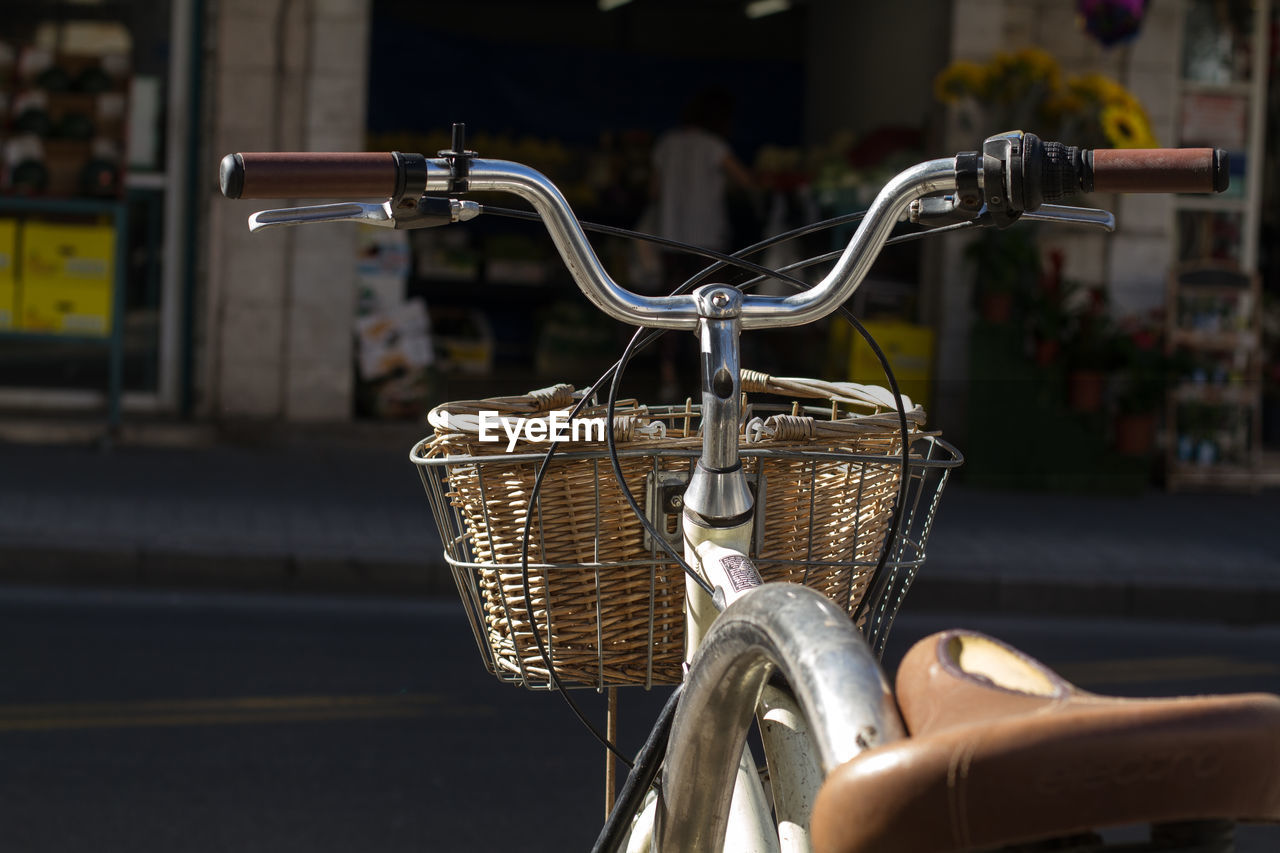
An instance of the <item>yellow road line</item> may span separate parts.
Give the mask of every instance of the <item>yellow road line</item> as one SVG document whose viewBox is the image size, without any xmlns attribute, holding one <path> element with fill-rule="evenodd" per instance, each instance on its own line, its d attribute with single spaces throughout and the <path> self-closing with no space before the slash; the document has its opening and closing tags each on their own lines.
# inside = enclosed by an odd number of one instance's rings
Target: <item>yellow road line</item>
<svg viewBox="0 0 1280 853">
<path fill-rule="evenodd" d="M 440 694 L 406 693 L 399 694 L 339 695 L 245 696 L 220 698 L 38 703 L 0 705 L 0 733 L 108 728 L 193 726 L 413 718 L 430 715 L 485 714 L 493 710 L 485 707 L 456 705 Z M 1221 656 L 1194 656 L 1093 661 L 1062 664 L 1052 667 L 1068 680 L 1086 686 L 1280 674 L 1280 664 L 1239 660 Z"/>
<path fill-rule="evenodd" d="M 394 694 L 396 695 L 239 697 L 211 699 L 145 700 L 129 702 L 50 703 L 0 706 L 0 733 L 106 728 L 195 726 L 410 718 L 431 715 L 484 714 L 491 709 L 449 703 L 441 696 L 429 694 Z"/>
<path fill-rule="evenodd" d="M 1125 659 L 1069 663 L 1051 667 L 1069 681 L 1084 685 L 1136 683 L 1265 675 L 1280 673 L 1280 666 L 1265 662 L 1253 662 L 1218 656 L 1203 655 L 1178 657 Z"/>
<path fill-rule="evenodd" d="M 260 710 L 272 709 L 346 708 L 393 703 L 419 706 L 443 701 L 443 697 L 433 694 L 404 694 L 344 695 L 247 696 L 215 698 L 136 700 L 105 702 L 76 702 L 0 705 L 0 720 L 10 715 L 65 714 L 159 713 L 172 712 Z"/>
</svg>

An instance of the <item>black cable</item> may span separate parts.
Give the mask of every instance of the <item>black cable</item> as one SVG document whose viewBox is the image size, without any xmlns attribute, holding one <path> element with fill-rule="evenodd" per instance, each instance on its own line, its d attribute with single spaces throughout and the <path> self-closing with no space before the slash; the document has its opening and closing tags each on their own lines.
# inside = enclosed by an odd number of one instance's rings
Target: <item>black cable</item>
<svg viewBox="0 0 1280 853">
<path fill-rule="evenodd" d="M 717 271 L 731 265 L 755 273 L 756 277 L 739 288 L 775 279 L 802 290 L 811 286 L 786 273 L 839 257 L 843 250 L 834 252 L 774 270 L 744 260 L 744 256 L 793 239 L 863 219 L 865 210 L 802 226 L 753 244 L 731 255 L 672 240 L 612 226 L 581 222 L 583 230 L 653 243 L 715 261 L 673 291 L 673 296 L 686 292 Z M 607 407 L 607 441 L 611 464 L 624 499 L 653 539 L 708 594 L 712 593 L 708 583 L 695 572 L 653 526 L 624 482 L 612 427 L 622 372 L 635 355 L 671 330 L 638 329 L 617 362 L 602 374 L 569 414 L 573 419 L 606 381 L 611 381 Z M 901 480 L 898 507 L 891 520 L 884 550 L 867 588 L 870 592 L 881 574 L 900 526 L 909 476 L 909 430 L 900 391 L 888 360 L 870 333 L 844 305 L 837 310 L 863 337 L 881 364 L 895 399 L 903 443 Z M 588 719 L 561 684 L 534 619 L 528 571 L 528 552 L 532 515 L 526 518 L 521 551 L 522 585 L 533 638 L 548 671 L 549 681 L 592 735 L 629 768 L 633 764 Z M 553 441 L 539 466 L 530 498 L 531 511 L 538 501 L 545 472 L 560 444 Z M 483 205 L 481 212 L 539 222 L 538 213 Z M 952 226 L 890 238 L 885 244 L 894 244 L 973 224 L 960 223 Z M 854 619 L 869 601 L 865 594 Z"/>
<path fill-rule="evenodd" d="M 870 333 L 849 309 L 842 305 L 837 310 L 861 335 L 879 362 L 885 374 L 896 404 L 902 448 L 900 456 L 900 482 L 898 499 L 886 533 L 885 545 L 868 581 L 868 594 L 882 575 L 901 525 L 901 520 L 905 511 L 906 493 L 909 486 L 909 456 L 910 434 L 900 389 L 886 355 Z M 608 445 L 611 463 L 624 499 L 646 527 L 651 529 L 647 519 L 623 479 L 614 439 L 610 430 Z M 613 375 L 608 402 L 608 417 L 611 423 L 622 373 L 635 353 L 634 346 L 641 330 L 632 338 L 616 366 L 612 370 Z M 708 584 L 680 559 L 680 564 L 706 591 Z M 864 594 L 852 616 L 856 624 L 864 605 L 869 604 L 869 596 Z M 707 270 L 704 270 L 682 285 L 682 289 L 696 282 Z M 802 282 L 780 279 L 802 290 L 809 287 Z M 668 553 L 675 553 L 664 540 L 660 540 Z"/>
<path fill-rule="evenodd" d="M 640 328 L 633 336 L 621 358 L 597 380 L 570 413 L 570 420 L 577 415 L 605 381 L 612 377 L 607 413 L 607 438 L 611 462 L 622 496 L 652 539 L 709 595 L 713 594 L 710 584 L 693 570 L 649 520 L 626 485 L 617 453 L 612 426 L 616 410 L 616 394 L 621 373 L 633 354 L 661 337 L 667 330 L 647 330 Z M 610 752 L 630 768 L 633 763 L 587 719 L 584 712 L 563 687 L 537 625 L 533 612 L 528 560 L 533 508 L 537 506 L 545 473 L 560 444 L 553 440 L 538 468 L 530 497 L 530 513 L 526 518 L 521 541 L 521 580 L 531 634 L 548 673 L 548 681 L 562 697 L 580 723 Z M 673 296 L 686 292 L 713 272 L 728 265 L 741 266 L 749 271 L 763 273 L 762 279 L 775 276 L 767 268 L 747 262 L 738 257 L 708 250 L 676 241 L 591 223 L 581 223 L 584 229 L 649 241 L 713 259 L 715 263 L 701 271 L 674 291 Z M 790 238 L 794 235 L 812 233 L 816 229 L 811 225 L 782 234 L 735 253 L 742 255 Z M 485 212 L 538 221 L 538 214 L 503 208 L 485 208 Z M 862 218 L 863 212 L 839 218 L 841 223 Z M 803 289 L 808 285 L 792 278 L 790 282 Z"/>
<path fill-rule="evenodd" d="M 745 255 L 787 239 L 792 239 L 791 231 L 730 255 L 683 242 L 615 227 L 579 221 L 585 231 L 647 242 L 687 254 L 705 258 L 717 262 L 701 271 L 694 279 L 701 282 L 709 274 L 731 265 L 766 278 L 778 278 L 785 281 L 787 276 L 779 277 L 775 271 L 761 265 L 745 260 Z M 482 206 L 481 212 L 530 221 L 541 221 L 537 213 L 506 208 Z M 686 291 L 678 289 L 671 294 L 676 295 Z M 865 211 L 857 215 L 865 216 Z"/>
<path fill-rule="evenodd" d="M 547 648 L 539 631 L 534 613 L 529 573 L 529 548 L 533 515 L 539 504 L 541 487 L 551 459 L 559 445 L 558 441 L 552 441 L 542 462 L 538 467 L 530 497 L 528 512 L 522 534 L 521 547 L 521 574 L 522 588 L 531 632 L 540 656 L 546 667 L 551 685 L 564 699 L 581 724 L 610 752 L 628 767 L 632 768 L 632 763 L 608 737 L 601 733 L 563 687 Z M 571 411 L 569 418 L 574 419 L 589 401 L 595 390 L 594 386 Z M 549 615 L 549 595 L 544 594 L 546 601 Z M 549 584 L 550 579 L 544 576 L 544 585 Z"/>
<path fill-rule="evenodd" d="M 844 253 L 845 249 L 839 249 L 798 261 L 772 271 L 770 276 L 758 276 L 736 286 L 743 288 L 757 285 L 772 278 L 778 278 L 778 274 L 804 269 L 837 259 Z M 981 226 L 974 222 L 961 222 L 926 231 L 914 232 L 886 239 L 885 245 L 898 245 L 941 233 L 972 229 Z"/>
<path fill-rule="evenodd" d="M 665 238 L 659 238 L 608 226 L 592 226 L 593 230 L 598 227 L 607 227 L 611 233 L 631 235 L 633 239 L 647 240 L 701 256 L 715 258 L 716 262 L 701 270 L 677 287 L 670 295 L 679 295 L 689 291 L 716 271 L 730 265 L 748 269 L 759 266 L 743 260 L 742 256 L 820 229 L 810 225 L 789 231 L 727 255 Z M 709 597 L 714 592 L 709 583 L 690 567 L 683 558 L 653 526 L 626 484 L 617 452 L 615 436 L 610 428 L 607 437 L 607 447 L 620 494 L 651 537 L 682 569 Z M 636 345 L 644 328 L 634 334 L 612 371 L 612 380 L 606 406 L 606 414 L 609 424 L 613 422 L 622 374 L 637 351 Z M 758 280 L 772 278 L 801 290 L 807 290 L 811 285 L 801 280 L 774 270 L 767 270 Z M 863 335 L 868 338 L 886 370 L 890 370 L 888 363 L 866 331 L 855 321 Z M 864 218 L 864 211 L 837 218 L 839 224 Z M 658 332 L 658 337 L 670 331 L 665 329 Z M 822 222 L 821 227 L 835 227 Z M 905 424 L 905 413 L 900 413 Z"/>
<path fill-rule="evenodd" d="M 902 448 L 900 455 L 899 490 L 896 506 L 886 533 L 885 544 L 868 581 L 866 592 L 851 615 L 855 625 L 872 599 L 871 593 L 882 577 L 901 527 L 910 481 L 910 434 L 900 389 L 887 357 L 870 333 L 847 307 L 842 305 L 837 310 L 861 335 L 879 362 L 888 382 L 896 404 Z M 610 431 L 608 445 L 612 466 L 624 499 L 643 524 L 654 535 L 646 517 L 623 479 L 615 442 Z M 638 331 L 611 372 L 613 376 L 608 403 L 608 419 L 612 422 L 622 372 L 635 354 L 634 346 L 639 335 Z M 794 268 L 802 268 L 842 255 L 842 250 L 795 264 L 773 272 L 768 276 L 802 290 L 810 285 L 783 273 Z M 931 231 L 923 231 L 892 238 L 885 243 L 903 243 L 934 233 L 972 227 L 972 223 L 964 222 Z M 683 292 L 710 275 L 717 267 L 713 265 L 702 270 L 683 284 L 672 295 Z M 735 257 L 792 237 L 791 231 L 735 253 Z M 678 564 L 706 590 L 706 582 L 680 559 Z M 673 549 L 660 538 L 665 550 L 674 555 Z M 795 230 L 812 233 L 814 226 Z M 762 282 L 766 277 L 759 277 L 746 284 Z M 635 239 L 647 239 L 648 235 L 636 234 Z M 828 223 L 818 223 L 818 226 L 833 227 Z M 624 229 L 610 229 L 617 233 Z M 865 212 L 852 217 L 860 218 Z"/>
<path fill-rule="evenodd" d="M 731 255 L 682 242 L 630 230 L 588 222 L 579 222 L 584 230 L 654 243 L 715 261 L 673 291 L 672 296 L 685 293 L 714 272 L 729 266 L 736 266 L 758 275 L 757 281 L 774 278 L 801 289 L 808 289 L 808 283 L 744 260 L 743 256 L 785 241 L 862 219 L 865 210 L 800 227 L 757 243 Z M 633 337 L 619 362 L 609 369 L 591 388 L 593 394 L 611 374 L 613 378 L 607 412 L 608 428 L 607 437 L 611 461 L 623 497 L 653 540 L 709 595 L 713 592 L 708 583 L 689 567 L 683 558 L 652 525 L 625 483 L 617 455 L 612 425 L 616 410 L 616 393 L 621 372 L 636 352 L 670 330 L 654 330 L 640 343 L 641 328 Z M 542 221 L 536 212 L 482 205 L 482 212 L 530 221 Z M 531 502 L 540 494 L 541 472 L 550 461 L 559 444 L 554 441 L 549 448 L 535 481 Z M 527 540 L 531 518 L 526 521 L 523 563 L 527 602 Z M 536 630 L 534 634 L 549 672 L 553 670 L 541 645 Z M 582 408 L 581 402 L 570 415 L 575 416 Z"/>
<path fill-rule="evenodd" d="M 867 211 L 863 210 L 810 223 L 773 236 L 746 247 L 730 255 L 725 255 L 695 245 L 619 227 L 580 221 L 580 225 L 585 231 L 655 244 L 674 249 L 684 253 L 722 260 L 735 266 L 740 259 L 778 244 L 844 225 L 857 222 L 864 218 Z M 480 212 L 541 223 L 541 216 L 535 212 L 510 208 L 480 205 Z"/>
<path fill-rule="evenodd" d="M 638 754 L 633 772 L 629 774 L 619 795 L 592 849 L 593 853 L 617 853 L 623 839 L 631 830 L 631 820 L 641 808 L 645 797 L 656 778 L 664 760 L 674 717 L 683 688 L 682 684 L 676 686 L 664 705 L 655 724 Z"/>
</svg>

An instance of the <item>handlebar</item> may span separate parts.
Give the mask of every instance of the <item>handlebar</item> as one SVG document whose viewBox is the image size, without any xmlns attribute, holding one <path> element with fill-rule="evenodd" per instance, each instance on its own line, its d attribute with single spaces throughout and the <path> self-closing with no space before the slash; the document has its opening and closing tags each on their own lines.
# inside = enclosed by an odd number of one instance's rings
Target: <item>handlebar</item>
<svg viewBox="0 0 1280 853">
<path fill-rule="evenodd" d="M 1229 185 L 1229 157 L 1223 149 L 1195 148 L 1191 149 L 1121 149 L 1093 151 L 1089 161 L 1092 171 L 1093 190 L 1100 192 L 1143 193 L 1158 192 L 1181 193 L 1225 192 Z"/>
<path fill-rule="evenodd" d="M 507 161 L 467 158 L 467 190 L 511 193 L 528 201 L 536 209 L 575 282 L 599 309 L 622 322 L 653 328 L 693 329 L 712 307 L 701 304 L 699 295 L 643 296 L 627 291 L 607 274 L 566 199 L 547 177 L 525 165 Z M 784 297 L 743 295 L 740 318 L 743 329 L 803 325 L 827 315 L 850 297 L 867 272 L 891 230 L 911 202 L 923 196 L 955 189 L 955 171 L 952 159 L 940 159 L 918 165 L 897 176 L 881 192 L 833 270 L 812 289 Z M 344 188 L 354 188 L 357 196 L 374 195 L 407 182 L 396 175 L 395 154 L 346 155 L 297 153 L 244 153 L 225 156 L 219 171 L 223 194 L 231 198 L 249 198 L 303 188 L 296 196 L 309 198 L 341 195 Z M 424 159 L 425 192 L 455 192 L 458 179 L 455 158 Z"/>
<path fill-rule="evenodd" d="M 1016 132 L 989 137 L 981 150 L 926 162 L 903 171 L 881 190 L 831 272 L 809 290 L 783 297 L 744 294 L 735 312 L 743 329 L 802 325 L 826 317 L 855 292 L 898 221 L 910 210 L 912 220 L 940 222 L 982 218 L 1002 227 L 1048 203 L 1075 192 L 1209 192 L 1225 190 L 1229 179 L 1226 153 L 1216 149 L 1088 150 L 1040 140 L 1034 134 Z M 629 292 L 610 277 L 587 240 L 582 227 L 563 195 L 548 178 L 530 167 L 508 161 L 480 159 L 457 142 L 437 158 L 398 153 L 242 153 L 226 155 L 220 166 L 220 187 L 227 198 L 391 198 L 387 216 L 417 215 L 422 193 L 501 192 L 518 195 L 536 208 L 574 281 L 597 307 L 621 322 L 653 328 L 694 329 L 702 317 L 725 316 L 718 306 L 705 303 L 699 293 L 673 296 L 643 296 Z M 923 200 L 933 203 L 926 209 L 915 203 Z"/>
<path fill-rule="evenodd" d="M 279 198 L 386 198 L 396 194 L 398 167 L 396 155 L 390 152 L 380 153 L 255 152 L 231 154 L 221 160 L 219 177 L 222 194 L 230 199 Z"/>
</svg>

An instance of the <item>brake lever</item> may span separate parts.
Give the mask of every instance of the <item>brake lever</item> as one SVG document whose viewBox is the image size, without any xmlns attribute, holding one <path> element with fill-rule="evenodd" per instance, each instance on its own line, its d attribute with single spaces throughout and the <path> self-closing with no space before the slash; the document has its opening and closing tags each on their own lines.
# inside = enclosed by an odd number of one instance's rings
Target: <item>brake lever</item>
<svg viewBox="0 0 1280 853">
<path fill-rule="evenodd" d="M 325 222 L 353 221 L 386 227 L 394 225 L 389 202 L 378 204 L 349 202 L 259 211 L 249 216 L 249 231 L 254 232 L 271 228 Z"/>
<path fill-rule="evenodd" d="M 1049 204 L 1043 204 L 1035 211 L 1022 212 L 1020 218 L 1024 220 L 1063 223 L 1098 227 L 1108 232 L 1115 232 L 1115 215 L 1108 210 Z"/>
<path fill-rule="evenodd" d="M 907 211 L 906 218 L 910 222 L 929 228 L 943 227 L 968 222 L 978 222 L 985 209 L 971 208 L 960 203 L 957 193 L 948 193 L 940 195 L 929 196 L 913 201 Z"/>
<path fill-rule="evenodd" d="M 986 206 L 975 212 L 967 209 L 958 204 L 954 195 L 923 198 L 912 203 L 908 216 L 910 222 L 932 228 L 943 227 L 967 221 L 979 226 L 996 224 Z M 1035 211 L 1024 211 L 1012 213 L 1011 220 L 1037 221 L 1098 227 L 1109 232 L 1115 231 L 1115 216 L 1109 211 L 1098 209 L 1050 204 L 1043 204 Z"/>
<path fill-rule="evenodd" d="M 421 196 L 415 204 L 393 206 L 390 200 L 380 203 L 347 202 L 260 211 L 251 215 L 248 221 L 250 232 L 271 228 L 326 222 L 358 222 L 370 225 L 401 230 L 441 226 L 469 220 L 478 216 L 482 209 L 477 202 L 436 196 Z"/>
</svg>

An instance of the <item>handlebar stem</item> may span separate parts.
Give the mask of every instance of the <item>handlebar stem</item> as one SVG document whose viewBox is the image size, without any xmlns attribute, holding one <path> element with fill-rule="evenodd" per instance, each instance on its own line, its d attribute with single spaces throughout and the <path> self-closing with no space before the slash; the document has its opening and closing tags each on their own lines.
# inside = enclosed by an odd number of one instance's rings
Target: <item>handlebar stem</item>
<svg viewBox="0 0 1280 853">
<path fill-rule="evenodd" d="M 737 289 L 723 285 L 709 285 L 697 289 L 693 295 L 702 317 L 699 332 L 700 342 L 703 451 L 684 495 L 684 511 L 699 524 L 716 527 L 735 527 L 751 517 L 753 501 L 739 457 L 740 399 L 740 319 L 743 296 Z"/>
<path fill-rule="evenodd" d="M 512 193 L 530 202 L 541 217 L 566 266 L 578 286 L 599 309 L 622 322 L 643 327 L 692 330 L 699 325 L 700 313 L 695 296 L 641 296 L 625 290 L 607 274 L 565 198 L 546 176 L 520 163 L 476 158 L 469 163 L 468 190 Z M 956 189 L 956 171 L 954 157 L 924 162 L 898 175 L 881 190 L 835 267 L 814 288 L 783 297 L 748 294 L 743 297 L 740 321 L 742 329 L 797 326 L 821 319 L 846 301 L 860 285 L 898 220 L 916 198 Z M 431 160 L 428 165 L 427 191 L 446 192 L 452 190 L 449 164 L 443 160 Z"/>
</svg>

